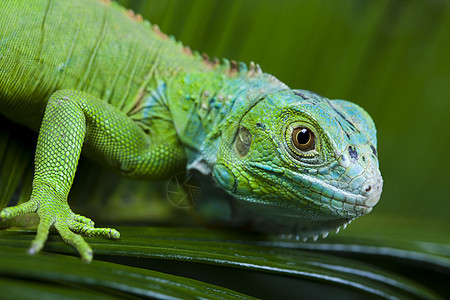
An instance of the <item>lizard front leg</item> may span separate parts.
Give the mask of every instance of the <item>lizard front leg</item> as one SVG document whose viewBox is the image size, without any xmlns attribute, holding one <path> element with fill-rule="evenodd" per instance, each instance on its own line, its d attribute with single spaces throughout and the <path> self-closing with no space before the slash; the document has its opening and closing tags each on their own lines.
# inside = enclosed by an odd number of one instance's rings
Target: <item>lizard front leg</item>
<svg viewBox="0 0 450 300">
<path fill-rule="evenodd" d="M 84 261 L 91 261 L 93 255 L 90 247 L 78 233 L 90 236 L 99 236 L 116 239 L 120 237 L 118 230 L 107 228 L 95 228 L 93 222 L 88 218 L 74 214 L 67 203 L 67 197 L 72 184 L 82 148 L 90 156 L 116 169 L 129 176 L 138 177 L 161 178 L 175 168 L 180 167 L 184 157 L 182 149 L 174 139 L 165 137 L 164 142 L 157 143 L 158 137 L 149 137 L 131 120 L 122 112 L 103 101 L 83 92 L 71 90 L 63 90 L 55 93 L 49 99 L 39 133 L 35 158 L 35 172 L 30 200 L 17 206 L 6 208 L 0 213 L 1 219 L 8 219 L 28 213 L 36 212 L 40 218 L 36 236 L 29 251 L 31 253 L 36 253 L 42 248 L 47 238 L 50 226 L 53 224 L 63 239 L 76 248 Z"/>
</svg>

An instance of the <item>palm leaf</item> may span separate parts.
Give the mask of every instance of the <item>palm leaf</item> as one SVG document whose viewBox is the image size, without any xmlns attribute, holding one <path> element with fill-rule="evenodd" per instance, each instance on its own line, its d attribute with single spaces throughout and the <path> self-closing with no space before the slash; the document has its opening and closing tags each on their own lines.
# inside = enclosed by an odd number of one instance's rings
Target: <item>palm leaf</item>
<svg viewBox="0 0 450 300">
<path fill-rule="evenodd" d="M 165 286 L 153 286 L 153 281 L 167 282 L 169 275 L 153 273 L 143 268 L 155 265 L 150 259 L 179 261 L 191 264 L 202 264 L 261 272 L 306 279 L 345 286 L 366 293 L 388 298 L 408 298 L 413 296 L 429 299 L 433 299 L 438 297 L 435 293 L 418 283 L 394 273 L 358 260 L 345 258 L 320 252 L 345 252 L 350 249 L 359 254 L 377 255 L 389 255 L 399 259 L 417 260 L 431 268 L 437 265 L 449 272 L 450 268 L 450 260 L 436 255 L 416 252 L 410 248 L 388 245 L 377 246 L 369 242 L 370 246 L 354 245 L 354 239 L 337 243 L 303 243 L 275 240 L 262 236 L 248 235 L 232 232 L 188 228 L 138 227 L 121 228 L 124 238 L 117 242 L 95 239 L 88 239 L 98 256 L 93 265 L 80 265 L 79 261 L 70 257 L 46 254 L 35 257 L 28 256 L 24 253 L 33 237 L 33 231 L 3 231 L 0 236 L 0 245 L 2 250 L 0 273 L 16 276 L 25 279 L 58 280 L 84 286 L 88 284 L 115 289 L 134 295 L 168 297 L 176 295 L 180 298 L 194 296 L 201 298 L 202 294 L 190 294 L 189 289 L 200 288 L 210 293 L 208 285 L 202 286 L 199 282 L 194 283 L 182 277 L 171 279 L 170 284 L 177 287 L 184 284 L 189 287 L 181 289 L 180 294 L 175 294 Z M 46 245 L 46 251 L 76 254 L 71 247 L 65 244 L 56 236 Z M 130 258 L 134 258 L 141 267 L 135 269 L 110 263 L 101 262 L 103 259 L 116 262 L 124 258 L 130 263 Z M 144 274 L 150 282 L 138 282 L 136 274 Z M 235 295 L 230 291 L 221 291 L 231 297 Z M 104 275 L 110 273 L 118 274 L 118 278 Z M 211 295 L 202 295 L 210 298 L 218 296 L 211 293 Z M 221 272 L 215 267 L 216 272 Z M 222 290 L 217 287 L 213 289 Z"/>
<path fill-rule="evenodd" d="M 102 170 L 92 171 L 91 162 L 81 163 L 70 202 L 78 206 L 76 211 L 108 223 L 154 221 L 179 224 L 175 227 L 145 227 L 138 225 L 120 228 L 123 238 L 116 242 L 87 238 L 97 254 L 92 265 L 85 265 L 72 256 L 77 254 L 56 235 L 52 235 L 44 253 L 30 257 L 25 252 L 34 234 L 33 230 L 0 230 L 0 284 L 4 295 L 20 298 L 138 298 L 147 297 L 170 298 L 213 298 L 246 297 L 232 290 L 262 298 L 328 297 L 347 299 L 352 297 L 415 298 L 450 298 L 450 293 L 446 286 L 450 276 L 450 221 L 448 214 L 450 204 L 446 190 L 450 160 L 445 159 L 450 145 L 448 120 L 450 85 L 450 40 L 447 35 L 450 24 L 450 3 L 443 1 L 336 1 L 202 0 L 118 1 L 139 13 L 194 49 L 214 56 L 259 63 L 265 71 L 273 74 L 291 86 L 313 90 L 329 97 L 353 100 L 368 110 L 377 124 L 381 167 L 385 182 L 383 198 L 371 214 L 356 221 L 344 232 L 315 243 L 302 243 L 259 235 L 187 227 L 186 212 L 175 209 L 166 199 L 165 184 L 136 183 L 121 179 Z M 8 121 L 1 119 L 0 138 L 0 206 L 26 200 L 31 186 L 31 165 L 35 136 Z"/>
</svg>

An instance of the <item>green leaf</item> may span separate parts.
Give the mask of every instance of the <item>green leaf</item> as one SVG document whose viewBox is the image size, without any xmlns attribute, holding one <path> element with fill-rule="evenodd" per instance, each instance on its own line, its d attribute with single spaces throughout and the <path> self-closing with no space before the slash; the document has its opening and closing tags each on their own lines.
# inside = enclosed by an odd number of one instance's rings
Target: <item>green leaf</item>
<svg viewBox="0 0 450 300">
<path fill-rule="evenodd" d="M 189 298 L 230 299 L 248 299 L 249 297 L 229 290 L 186 278 L 166 274 L 97 260 L 90 264 L 84 264 L 78 258 L 54 254 L 31 256 L 13 247 L 1 246 L 0 251 L 0 276 L 19 278 L 23 281 L 31 280 L 54 282 L 56 292 L 61 293 L 59 286 L 69 285 L 82 289 L 80 293 L 69 293 L 69 296 L 81 297 L 87 293 L 83 288 L 101 289 L 105 297 L 117 295 L 117 291 L 121 292 L 121 296 L 131 296 L 172 299 Z M 42 298 L 50 289 L 43 286 L 41 291 L 31 283 L 27 291 L 23 291 L 25 296 L 35 292 Z M 15 285 L 20 286 L 20 282 Z"/>
<path fill-rule="evenodd" d="M 8 279 L 0 277 L 0 285 L 2 288 L 2 294 L 11 299 L 45 299 L 49 300 L 53 299 L 57 300 L 64 299 L 78 299 L 82 298 L 89 299 L 119 299 L 111 295 L 102 294 L 93 290 L 83 289 L 70 289 L 65 286 L 59 286 L 52 282 L 34 282 L 21 279 Z M 15 276 L 15 274 L 7 274 L 10 276 Z M 38 280 L 42 280 L 42 278 L 38 278 Z"/>
<path fill-rule="evenodd" d="M 122 237 L 119 241 L 111 241 L 99 239 L 88 239 L 97 256 L 96 261 L 105 256 L 114 256 L 113 261 L 121 261 L 121 257 L 149 258 L 182 261 L 258 271 L 286 276 L 297 277 L 340 285 L 366 293 L 388 298 L 401 298 L 418 297 L 426 299 L 440 298 L 437 294 L 418 283 L 396 274 L 361 261 L 320 253 L 318 251 L 342 251 L 346 247 L 357 253 L 372 253 L 368 249 L 357 245 L 347 244 L 331 244 L 321 243 L 313 244 L 272 240 L 264 236 L 240 234 L 233 232 L 187 228 L 137 227 L 121 227 Z M 11 245 L 23 247 L 27 247 L 32 237 L 21 232 L 8 231 L 0 234 L 0 245 Z M 384 247 L 373 244 L 369 247 L 373 253 L 375 249 L 381 253 L 403 256 L 408 253 L 411 258 L 418 254 L 411 250 L 391 248 L 388 252 Z M 47 245 L 46 250 L 67 253 L 73 253 L 73 249 L 53 237 Z M 428 253 L 428 259 L 422 261 L 437 263 L 438 258 Z M 448 260 L 440 266 L 450 270 Z M 308 247 L 317 252 L 304 250 Z"/>
</svg>

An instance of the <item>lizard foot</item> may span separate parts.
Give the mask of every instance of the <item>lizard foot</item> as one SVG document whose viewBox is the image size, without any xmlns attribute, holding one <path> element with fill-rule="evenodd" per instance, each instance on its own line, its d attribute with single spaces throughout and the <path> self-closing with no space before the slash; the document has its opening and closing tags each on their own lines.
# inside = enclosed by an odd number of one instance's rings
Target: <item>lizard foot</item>
<svg viewBox="0 0 450 300">
<path fill-rule="evenodd" d="M 91 262 L 93 257 L 93 251 L 83 237 L 75 233 L 80 233 L 89 236 L 99 236 L 111 239 L 116 239 L 120 238 L 120 234 L 117 230 L 110 228 L 95 228 L 92 220 L 83 216 L 75 214 L 71 211 L 67 203 L 63 202 L 46 202 L 37 200 L 33 198 L 27 202 L 16 206 L 6 208 L 1 211 L 0 216 L 3 219 L 8 219 L 28 213 L 36 212 L 40 216 L 40 221 L 37 229 L 37 233 L 28 252 L 33 255 L 38 252 L 43 248 L 44 244 L 47 239 L 50 227 L 54 225 L 64 241 L 77 249 L 84 262 Z"/>
</svg>

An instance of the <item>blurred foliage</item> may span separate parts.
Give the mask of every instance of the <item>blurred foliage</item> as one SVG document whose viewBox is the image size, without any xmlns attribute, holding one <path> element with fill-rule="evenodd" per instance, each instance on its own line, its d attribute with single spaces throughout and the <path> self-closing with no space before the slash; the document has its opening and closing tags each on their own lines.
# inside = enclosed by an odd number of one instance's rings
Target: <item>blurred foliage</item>
<svg viewBox="0 0 450 300">
<path fill-rule="evenodd" d="M 166 290 L 167 295 L 193 297 L 192 289 L 208 289 L 210 299 L 220 294 L 222 289 L 184 278 L 189 277 L 264 298 L 307 296 L 317 298 L 346 298 L 376 295 L 384 297 L 423 298 L 449 297 L 450 293 L 446 287 L 450 274 L 450 200 L 446 186 L 449 179 L 450 160 L 447 155 L 450 144 L 450 30 L 450 2 L 442 0 L 361 1 L 303 0 L 164 0 L 132 1 L 120 0 L 121 4 L 134 10 L 193 49 L 218 57 L 259 63 L 264 71 L 272 74 L 292 87 L 311 90 L 327 97 L 351 100 L 367 109 L 377 125 L 380 166 L 385 182 L 382 198 L 372 213 L 354 222 L 344 232 L 318 243 L 298 243 L 272 240 L 267 237 L 217 231 L 133 227 L 121 229 L 123 238 L 117 242 L 88 239 L 98 256 L 92 265 L 77 267 L 78 261 L 70 257 L 52 254 L 27 257 L 22 254 L 33 236 L 32 231 L 0 231 L 0 286 L 10 286 L 9 291 L 24 292 L 23 297 L 47 295 L 126 298 L 161 296 L 157 291 Z M 185 211 L 176 209 L 167 201 L 165 183 L 150 184 L 122 179 L 85 161 L 80 166 L 71 199 L 78 206 L 75 211 L 112 224 L 117 221 L 148 220 L 189 224 Z M 0 205 L 26 200 L 30 191 L 35 135 L 2 119 L 0 142 Z M 45 251 L 75 254 L 54 235 Z M 66 292 L 68 286 L 77 287 L 79 294 Z M 181 276 L 176 278 L 150 269 Z M 152 285 L 153 279 L 167 285 Z M 67 264 L 66 273 L 57 267 Z"/>
</svg>

